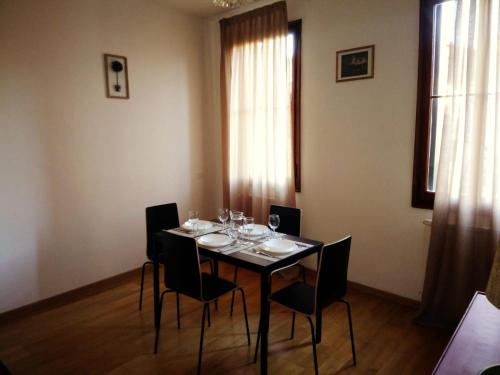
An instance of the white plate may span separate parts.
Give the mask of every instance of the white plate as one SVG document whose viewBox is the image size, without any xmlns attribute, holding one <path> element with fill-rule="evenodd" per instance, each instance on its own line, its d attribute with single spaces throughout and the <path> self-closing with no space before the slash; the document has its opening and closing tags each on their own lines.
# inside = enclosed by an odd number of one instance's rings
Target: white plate
<svg viewBox="0 0 500 375">
<path fill-rule="evenodd" d="M 267 226 L 259 224 L 255 224 L 254 227 L 254 229 L 250 232 L 249 236 L 252 237 L 260 237 L 270 232 L 270 230 Z M 246 236 L 247 234 L 244 230 L 244 226 L 242 227 L 240 227 L 239 232 Z"/>
<path fill-rule="evenodd" d="M 213 223 L 208 221 L 200 220 L 199 220 L 197 224 L 197 230 L 205 230 L 211 228 L 213 225 Z M 194 229 L 193 224 L 188 221 L 182 225 L 182 229 L 183 228 L 187 230 L 192 230 Z"/>
<path fill-rule="evenodd" d="M 285 239 L 272 239 L 265 242 L 260 246 L 261 250 L 272 255 L 281 255 L 289 253 L 297 250 L 297 245 L 292 241 Z"/>
<path fill-rule="evenodd" d="M 217 248 L 226 246 L 232 243 L 233 241 L 231 238 L 226 235 L 220 234 L 209 234 L 202 236 L 197 240 L 198 244 L 204 247 Z"/>
</svg>

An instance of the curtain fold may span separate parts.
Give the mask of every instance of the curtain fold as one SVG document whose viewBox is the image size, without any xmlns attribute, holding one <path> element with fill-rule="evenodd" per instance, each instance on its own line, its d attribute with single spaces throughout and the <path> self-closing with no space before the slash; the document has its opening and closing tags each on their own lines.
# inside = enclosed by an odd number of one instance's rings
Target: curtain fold
<svg viewBox="0 0 500 375">
<path fill-rule="evenodd" d="M 287 61 L 287 47 L 288 25 L 286 3 L 283 1 L 220 21 L 221 33 L 221 115 L 222 125 L 223 191 L 224 205 L 230 208 L 244 211 L 247 216 L 254 216 L 258 222 L 266 222 L 270 204 L 279 204 L 295 206 L 295 196 L 293 166 L 293 137 L 291 117 L 291 73 Z"/>
<path fill-rule="evenodd" d="M 450 49 L 450 57 L 448 83 L 451 94 L 446 103 L 440 152 L 431 236 L 421 307 L 416 322 L 436 326 L 453 327 L 458 323 L 475 291 L 485 289 L 500 232 L 500 127 L 499 123 L 500 109 L 500 45 L 499 0 L 458 0 L 455 21 L 455 37 Z"/>
</svg>

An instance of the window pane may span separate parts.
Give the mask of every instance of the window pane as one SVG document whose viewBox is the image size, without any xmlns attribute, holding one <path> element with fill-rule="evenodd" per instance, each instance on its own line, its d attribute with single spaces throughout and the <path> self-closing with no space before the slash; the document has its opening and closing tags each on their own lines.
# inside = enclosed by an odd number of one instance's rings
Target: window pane
<svg viewBox="0 0 500 375">
<path fill-rule="evenodd" d="M 454 41 L 456 8 L 456 1 L 448 1 L 434 6 L 433 48 L 433 64 L 432 87 L 432 96 L 450 94 L 449 75 L 451 73 L 448 69 Z"/>
<path fill-rule="evenodd" d="M 292 33 L 288 33 L 287 38 L 287 78 L 288 88 L 290 95 L 291 99 L 292 97 L 293 83 L 293 60 L 294 56 L 295 46 L 294 34 Z"/>
<path fill-rule="evenodd" d="M 430 135 L 429 140 L 429 162 L 427 184 L 427 191 L 435 192 L 437 172 L 439 161 L 443 125 L 445 121 L 445 108 L 450 99 L 447 97 L 432 98 L 431 101 Z"/>
<path fill-rule="evenodd" d="M 431 86 L 432 90 L 430 102 L 430 126 L 428 157 L 428 166 L 426 188 L 428 192 L 435 192 L 441 140 L 443 126 L 445 119 L 445 108 L 448 102 L 449 97 L 452 93 L 452 88 L 450 84 L 452 72 L 449 70 L 450 62 L 454 45 L 455 33 L 456 1 L 446 1 L 435 6 L 433 14 L 433 34 L 432 49 L 433 49 Z"/>
</svg>

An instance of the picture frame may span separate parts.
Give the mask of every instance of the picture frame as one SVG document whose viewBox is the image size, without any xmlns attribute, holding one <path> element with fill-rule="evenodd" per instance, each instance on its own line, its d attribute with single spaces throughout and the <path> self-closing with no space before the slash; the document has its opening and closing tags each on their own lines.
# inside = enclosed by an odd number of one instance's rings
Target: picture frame
<svg viewBox="0 0 500 375">
<path fill-rule="evenodd" d="M 106 95 L 108 98 L 129 99 L 128 67 L 127 62 L 127 58 L 124 56 L 109 54 L 104 54 L 104 64 L 106 79 Z"/>
<path fill-rule="evenodd" d="M 374 78 L 374 66 L 375 44 L 366 46 L 337 51 L 336 54 L 336 82 L 343 82 L 357 80 Z"/>
</svg>

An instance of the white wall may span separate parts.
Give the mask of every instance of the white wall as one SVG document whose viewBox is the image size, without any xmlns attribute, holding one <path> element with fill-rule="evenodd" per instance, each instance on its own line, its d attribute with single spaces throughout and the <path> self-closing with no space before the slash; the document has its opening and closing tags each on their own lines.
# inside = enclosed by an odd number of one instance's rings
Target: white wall
<svg viewBox="0 0 500 375">
<path fill-rule="evenodd" d="M 149 0 L 0 0 L 0 195 L 0 313 L 140 266 L 145 256 L 145 229 L 144 208 L 149 205 L 178 201 L 182 220 L 189 208 L 196 207 L 205 215 L 213 214 L 212 200 L 205 197 L 205 185 L 212 175 L 203 147 L 207 130 L 203 122 L 203 49 L 202 22 L 198 19 Z M 106 99 L 102 53 L 127 55 L 129 67 L 130 100 Z"/>
<path fill-rule="evenodd" d="M 430 211 L 411 208 L 412 169 L 417 80 L 419 0 L 288 0 L 289 19 L 302 18 L 302 192 L 297 195 L 297 205 L 303 209 L 303 232 L 305 236 L 330 242 L 349 234 L 353 236 L 349 276 L 350 280 L 413 299 L 419 299 L 424 276 L 429 228 L 422 225 L 423 219 L 432 216 Z M 335 83 L 335 61 L 336 51 L 375 43 L 375 79 Z M 217 19 L 211 19 L 205 24 L 208 59 L 212 62 L 211 88 L 213 97 L 218 98 L 219 40 Z M 217 106 L 211 116 L 214 133 L 220 134 L 220 119 Z M 272 2 L 263 0 L 258 6 Z M 315 263 L 310 259 L 308 265 L 312 267 Z"/>
</svg>

